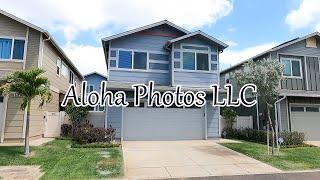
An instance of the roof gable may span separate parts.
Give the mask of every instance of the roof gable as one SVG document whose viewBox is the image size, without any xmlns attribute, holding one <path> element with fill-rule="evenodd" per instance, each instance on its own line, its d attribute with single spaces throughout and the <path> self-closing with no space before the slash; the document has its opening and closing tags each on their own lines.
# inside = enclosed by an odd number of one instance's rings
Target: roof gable
<svg viewBox="0 0 320 180">
<path fill-rule="evenodd" d="M 148 25 L 138 28 L 121 33 L 107 37 L 103 38 L 102 41 L 109 41 L 115 39 L 132 34 L 149 29 L 151 29 L 151 28 L 166 24 L 167 25 L 172 27 L 186 34 L 187 34 L 190 32 L 178 26 L 170 22 L 170 21 L 165 20 L 163 21 L 158 22 Z"/>
<path fill-rule="evenodd" d="M 199 30 L 200 31 L 196 31 L 174 39 L 169 40 L 167 46 L 171 45 L 172 43 L 176 42 L 192 37 L 196 36 L 200 36 L 210 41 L 219 45 L 220 46 L 220 50 L 222 50 L 228 47 L 228 45 L 217 39 Z"/>
<path fill-rule="evenodd" d="M 14 20 L 29 27 L 38 31 L 42 33 L 49 38 L 47 40 L 51 42 L 53 45 L 58 51 L 66 60 L 73 69 L 73 70 L 79 77 L 83 78 L 82 74 L 80 72 L 75 66 L 72 62 L 67 56 L 65 53 L 60 47 L 50 34 L 49 32 L 33 24 L 22 19 L 7 12 L 0 9 L 0 14 L 1 14 Z"/>
<path fill-rule="evenodd" d="M 258 54 L 248 59 L 234 65 L 220 72 L 221 74 L 226 73 L 231 70 L 240 66 L 252 59 L 254 59 L 264 55 L 268 53 L 276 51 L 289 46 L 299 42 L 307 39 L 311 37 L 317 36 L 320 37 L 320 33 L 319 32 L 315 32 L 313 33 L 312 33 L 302 37 L 295 38 L 280 44 L 268 50 Z"/>
<path fill-rule="evenodd" d="M 90 73 L 89 73 L 83 76 L 86 78 L 89 76 L 93 75 L 97 75 L 102 77 L 106 79 L 108 78 L 108 77 L 102 74 L 95 71 Z"/>
</svg>

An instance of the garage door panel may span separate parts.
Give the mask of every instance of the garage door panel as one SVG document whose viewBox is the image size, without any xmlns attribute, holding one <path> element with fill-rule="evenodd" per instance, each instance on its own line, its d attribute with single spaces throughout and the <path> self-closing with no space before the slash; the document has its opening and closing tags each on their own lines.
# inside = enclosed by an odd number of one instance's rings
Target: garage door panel
<svg viewBox="0 0 320 180">
<path fill-rule="evenodd" d="M 301 111 L 295 112 L 297 111 L 291 111 L 291 125 L 292 129 L 290 130 L 295 131 L 302 132 L 305 134 L 306 140 L 320 140 L 320 116 L 320 112 L 311 112 Z"/>
<path fill-rule="evenodd" d="M 172 140 L 195 139 L 204 139 L 204 121 L 202 115 L 202 109 L 193 109 L 171 108 L 126 108 L 124 114 L 124 140 Z"/>
</svg>

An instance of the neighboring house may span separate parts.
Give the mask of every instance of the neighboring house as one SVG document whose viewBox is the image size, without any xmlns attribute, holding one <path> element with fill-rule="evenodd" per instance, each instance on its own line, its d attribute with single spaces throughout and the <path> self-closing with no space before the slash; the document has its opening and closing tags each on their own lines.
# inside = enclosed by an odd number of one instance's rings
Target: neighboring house
<svg viewBox="0 0 320 180">
<path fill-rule="evenodd" d="M 254 61 L 264 59 L 262 58 L 278 59 L 284 66 L 284 73 L 283 71 L 284 80 L 279 84 L 280 102 L 276 107 L 277 116 L 272 115 L 274 120 L 276 117 L 279 122 L 279 131 L 296 131 L 305 132 L 307 140 L 320 140 L 320 130 L 319 132 L 320 123 L 319 119 L 320 115 L 319 106 L 320 108 L 320 73 L 319 69 L 320 47 L 320 34 L 316 32 L 303 37 L 294 39 L 279 45 L 252 58 Z M 235 85 L 234 80 L 230 79 L 230 74 L 243 68 L 243 62 L 222 71 L 220 75 L 222 85 L 229 82 Z M 253 115 L 255 123 L 257 120 L 257 114 L 256 107 L 248 108 L 240 107 L 238 111 L 240 115 Z M 258 117 L 263 113 L 260 103 Z M 261 130 L 265 124 L 260 121 L 259 125 Z M 258 122 L 253 125 L 257 128 Z"/>
<path fill-rule="evenodd" d="M 122 90 L 127 92 L 127 99 L 132 99 L 132 91 L 131 84 L 140 83 L 146 84 L 150 81 L 154 81 L 156 85 L 155 89 L 160 91 L 173 90 L 175 85 L 182 85 L 183 90 L 187 90 L 196 91 L 201 89 L 206 91 L 210 94 L 209 85 L 219 83 L 219 55 L 228 45 L 201 31 L 190 32 L 168 21 L 162 21 L 108 37 L 102 39 L 102 42 L 108 69 L 108 89 L 115 91 Z M 169 108 L 155 107 L 147 107 L 146 102 L 141 102 L 140 107 L 133 107 L 132 101 L 128 107 L 107 107 L 106 114 L 106 126 L 113 126 L 117 131 L 116 137 L 125 140 L 170 140 L 193 139 L 203 139 L 219 137 L 219 108 L 211 106 L 210 97 L 208 94 L 206 106 L 199 108 L 195 107 L 187 108 L 180 108 L 173 106 Z"/>
<path fill-rule="evenodd" d="M 56 120 L 48 121 L 51 118 L 59 117 L 60 104 L 68 88 L 69 84 L 80 84 L 83 78 L 81 74 L 53 39 L 51 35 L 46 31 L 30 23 L 8 13 L 0 10 L 0 78 L 3 78 L 9 74 L 18 70 L 28 70 L 39 67 L 45 70 L 44 76 L 48 78 L 50 82 L 50 88 L 52 92 L 52 101 L 48 103 L 40 110 L 37 101 L 32 102 L 31 110 L 30 135 L 31 138 L 38 138 L 42 136 L 46 133 L 50 133 L 60 127 Z M 0 132 L 1 142 L 6 141 L 23 141 L 25 128 L 26 113 L 19 108 L 23 99 L 13 94 L 8 97 L 0 97 Z M 80 85 L 78 89 L 80 92 Z"/>
<path fill-rule="evenodd" d="M 100 73 L 96 72 L 94 72 L 84 75 L 84 80 L 87 81 L 87 93 L 94 91 L 100 92 L 101 89 L 100 86 L 101 81 L 107 81 L 107 76 L 104 75 Z M 96 107 L 91 110 L 94 111 L 104 111 L 105 109 L 105 107 L 100 106 L 96 106 Z"/>
</svg>

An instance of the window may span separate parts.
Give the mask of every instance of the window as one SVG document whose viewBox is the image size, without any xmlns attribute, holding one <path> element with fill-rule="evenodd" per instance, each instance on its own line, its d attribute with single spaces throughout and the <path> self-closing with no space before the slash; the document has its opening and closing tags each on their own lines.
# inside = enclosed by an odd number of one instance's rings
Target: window
<svg viewBox="0 0 320 180">
<path fill-rule="evenodd" d="M 306 112 L 319 112 L 319 107 L 306 107 Z"/>
<path fill-rule="evenodd" d="M 94 85 L 88 85 L 87 89 L 87 93 L 89 93 L 93 91 L 94 91 Z"/>
<path fill-rule="evenodd" d="M 68 67 L 63 63 L 62 62 L 61 74 L 65 77 L 69 76 L 68 75 Z"/>
<path fill-rule="evenodd" d="M 62 61 L 59 59 L 57 59 L 56 64 L 57 68 L 56 69 L 56 74 L 60 76 L 61 71 Z"/>
<path fill-rule="evenodd" d="M 147 69 L 147 53 L 145 52 L 134 52 L 134 56 L 133 67 L 135 69 Z"/>
<path fill-rule="evenodd" d="M 131 69 L 132 67 L 132 52 L 130 51 L 126 51 L 120 50 L 119 53 L 119 58 L 118 67 L 120 68 L 124 68 Z"/>
<path fill-rule="evenodd" d="M 182 68 L 186 70 L 194 70 L 205 71 L 209 71 L 210 67 L 209 66 L 210 64 L 209 59 L 209 47 L 204 46 L 190 45 L 183 45 L 182 48 L 183 48 L 182 59 Z"/>
<path fill-rule="evenodd" d="M 191 52 L 183 52 L 183 69 L 188 70 L 197 70 L 208 71 L 209 69 L 209 58 L 207 53 Z"/>
<path fill-rule="evenodd" d="M 304 107 L 300 107 L 296 106 L 295 107 L 291 107 L 291 111 L 296 112 L 304 112 Z"/>
<path fill-rule="evenodd" d="M 118 66 L 119 68 L 134 69 L 140 69 L 144 70 L 147 69 L 147 52 L 130 51 L 120 50 L 119 53 L 119 59 Z"/>
<path fill-rule="evenodd" d="M 71 71 L 69 71 L 69 83 L 72 84 L 74 83 L 74 73 Z"/>
<path fill-rule="evenodd" d="M 183 69 L 190 70 L 195 70 L 195 53 L 193 52 L 183 52 Z"/>
<path fill-rule="evenodd" d="M 188 49 L 199 50 L 203 50 L 208 51 L 208 47 L 204 46 L 195 46 L 189 45 L 185 45 L 184 44 L 183 49 Z"/>
<path fill-rule="evenodd" d="M 301 61 L 300 59 L 288 58 L 282 58 L 281 61 L 284 66 L 284 68 L 283 75 L 287 77 L 296 78 L 300 78 L 302 74 L 301 71 Z"/>
<path fill-rule="evenodd" d="M 209 69 L 209 61 L 208 54 L 202 53 L 197 53 L 196 56 L 197 66 L 197 70 L 203 70 L 208 71 Z"/>
<path fill-rule="evenodd" d="M 0 39 L 0 59 L 13 60 L 23 60 L 24 58 L 24 52 L 25 40 L 19 39 L 1 38 Z"/>
</svg>

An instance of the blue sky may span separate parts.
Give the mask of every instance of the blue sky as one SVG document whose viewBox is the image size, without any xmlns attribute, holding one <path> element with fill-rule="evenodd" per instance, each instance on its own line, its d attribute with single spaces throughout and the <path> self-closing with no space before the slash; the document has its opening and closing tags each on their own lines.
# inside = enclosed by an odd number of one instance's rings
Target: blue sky
<svg viewBox="0 0 320 180">
<path fill-rule="evenodd" d="M 31 22 L 49 31 L 54 37 L 70 58 L 84 74 L 94 71 L 106 74 L 106 70 L 100 38 L 110 35 L 165 19 L 166 19 L 191 31 L 199 29 L 231 45 L 220 55 L 221 69 L 223 69 L 257 54 L 278 44 L 296 37 L 306 35 L 315 31 L 320 30 L 320 0 L 194 0 L 190 1 L 180 0 L 164 0 L 160 1 L 142 0 L 49 0 L 30 0 L 26 1 L 12 0 L 0 0 L 1 8 L 6 11 Z"/>
</svg>

